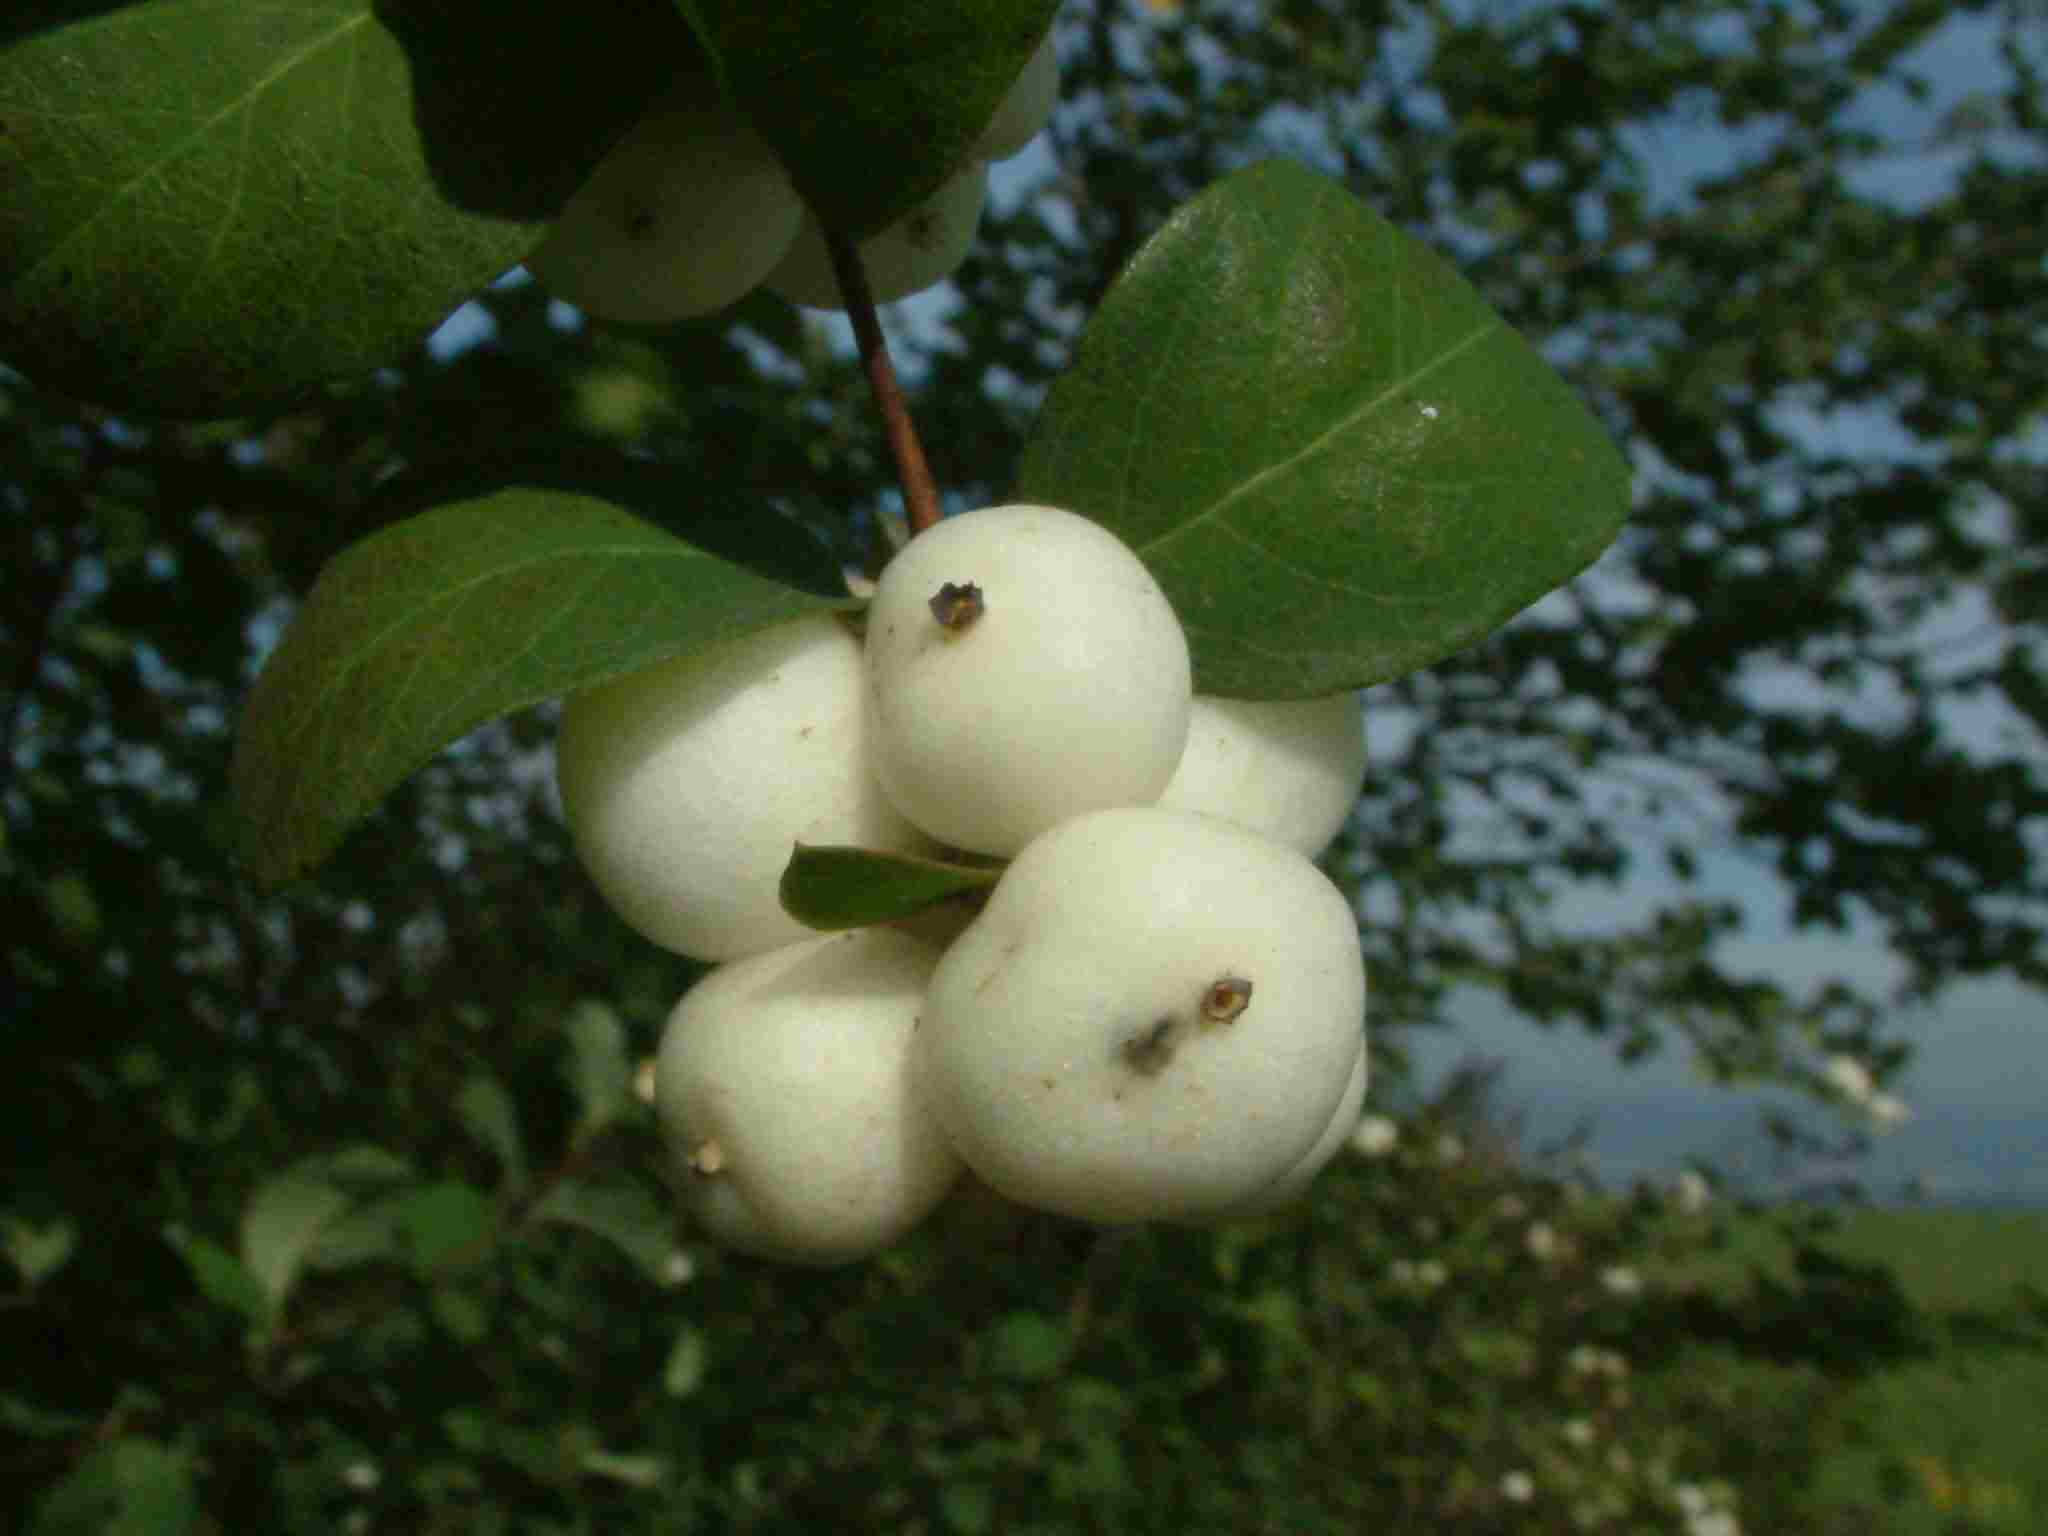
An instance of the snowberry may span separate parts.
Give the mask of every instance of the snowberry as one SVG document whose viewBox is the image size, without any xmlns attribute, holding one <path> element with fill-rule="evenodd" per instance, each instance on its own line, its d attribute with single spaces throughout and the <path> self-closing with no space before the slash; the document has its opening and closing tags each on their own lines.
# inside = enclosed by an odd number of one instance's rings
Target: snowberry
<svg viewBox="0 0 2048 1536">
<path fill-rule="evenodd" d="M 988 508 L 944 520 L 910 542 L 884 569 L 869 611 L 866 638 L 876 775 L 896 807 L 931 835 L 956 847 L 992 854 L 1011 854 L 1040 833 L 1084 811 L 1153 802 L 1167 785 L 1185 746 L 1192 693 L 1188 644 L 1169 602 L 1134 553 L 1100 525 L 1059 509 L 1021 504 Z"/>
<path fill-rule="evenodd" d="M 774 154 L 740 117 L 720 101 L 710 83 L 694 80 L 659 103 L 616 145 L 572 198 L 526 265 L 551 293 L 607 321 L 655 325 L 709 313 L 737 300 L 762 282 L 790 248 L 802 220 L 802 203 Z"/>
<path fill-rule="evenodd" d="M 999 881 L 983 913 L 947 951 L 933 976 L 915 1046 L 918 1086 L 968 1166 L 999 1193 L 1026 1205 L 1096 1221 L 1201 1220 L 1224 1215 L 1295 1169 L 1324 1136 L 1358 1062 L 1366 986 L 1355 917 L 1343 894 L 1301 853 L 1209 817 L 1147 807 L 1096 812 L 1065 822 L 1027 846 Z"/>
<path fill-rule="evenodd" d="M 670 1017 L 657 1057 L 656 1108 L 680 1200 L 716 1241 L 757 1256 L 818 1265 L 845 1263 L 871 1254 L 901 1238 L 939 1203 L 962 1167 L 912 1089 L 910 1051 L 922 998 L 939 950 L 895 930 L 875 928 L 819 937 L 719 967 L 686 993 Z"/>
<path fill-rule="evenodd" d="M 1357 1131 L 1368 1078 L 1367 1054 L 1361 1040 L 1355 1063 L 1337 1107 L 1317 1142 L 1289 1171 L 1245 1201 L 1222 1213 L 1220 1220 L 1238 1220 L 1267 1215 L 1297 1201 Z"/>
<path fill-rule="evenodd" d="M 1195 696 L 1186 750 L 1158 804 L 1218 816 L 1315 856 L 1329 844 L 1356 804 L 1366 770 L 1361 695 L 1354 692 L 1300 701 L 1261 701 Z"/>
<path fill-rule="evenodd" d="M 893 301 L 934 286 L 954 273 L 966 256 L 987 197 L 987 167 L 977 161 L 942 184 L 933 195 L 902 218 L 858 245 L 871 293 L 877 303 Z M 845 309 L 823 232 L 814 216 L 806 215 L 786 254 L 765 279 L 765 286 L 796 305 L 834 310 Z"/>
<path fill-rule="evenodd" d="M 1022 150 L 1046 125 L 1056 104 L 1059 82 L 1059 68 L 1052 35 L 1050 31 L 1027 61 L 979 138 L 972 153 L 980 159 L 990 161 L 1006 159 Z"/>
<path fill-rule="evenodd" d="M 796 843 L 848 844 L 908 852 L 929 851 L 931 845 L 888 804 L 869 770 L 860 645 L 837 619 L 825 614 L 774 626 L 731 644 L 650 667 L 573 695 L 565 706 L 557 749 L 557 772 L 565 814 L 579 856 L 603 895 L 624 920 L 657 944 L 706 960 L 734 959 L 813 936 L 779 905 L 779 880 Z"/>
</svg>

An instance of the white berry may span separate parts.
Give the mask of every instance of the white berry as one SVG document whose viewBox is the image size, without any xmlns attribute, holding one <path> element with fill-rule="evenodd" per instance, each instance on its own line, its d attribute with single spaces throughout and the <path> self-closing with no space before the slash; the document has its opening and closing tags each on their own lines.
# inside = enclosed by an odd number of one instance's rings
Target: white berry
<svg viewBox="0 0 2048 1536">
<path fill-rule="evenodd" d="M 985 161 L 1003 160 L 1021 151 L 1046 125 L 1056 104 L 1059 84 L 1059 69 L 1052 33 L 1048 32 L 1004 97 L 976 143 L 974 154 Z"/>
<path fill-rule="evenodd" d="M 1361 1039 L 1355 1063 L 1338 1105 L 1317 1142 L 1291 1169 L 1247 1200 L 1222 1213 L 1220 1220 L 1240 1220 L 1267 1215 L 1298 1201 L 1319 1174 L 1347 1144 L 1357 1128 L 1368 1080 L 1367 1052 Z"/>
<path fill-rule="evenodd" d="M 1325 849 L 1353 810 L 1367 770 L 1361 696 L 1355 692 L 1299 701 L 1245 700 L 1195 696 L 1186 751 L 1158 804 L 1218 816 L 1315 856 Z"/>
<path fill-rule="evenodd" d="M 983 913 L 950 948 L 934 974 L 915 1048 L 919 1087 L 969 1167 L 997 1191 L 1023 1204 L 1099 1222 L 1210 1220 L 1255 1197 L 1312 1152 L 1338 1108 L 1359 1053 L 1366 987 L 1355 917 L 1347 900 L 1303 854 L 1211 818 L 1153 808 L 1108 810 L 1069 821 L 1029 845 L 1003 875 Z"/>
<path fill-rule="evenodd" d="M 987 197 L 987 169 L 978 161 L 943 183 L 935 193 L 905 216 L 860 244 L 858 249 L 873 299 L 878 303 L 894 301 L 934 286 L 949 277 L 965 259 Z M 816 217 L 807 214 L 786 254 L 765 279 L 765 286 L 796 305 L 833 310 L 845 309 L 825 239 Z"/>
<path fill-rule="evenodd" d="M 1153 803 L 1170 780 L 1186 743 L 1192 684 L 1187 641 L 1168 601 L 1136 555 L 1100 525 L 1059 509 L 1020 504 L 988 508 L 944 520 L 911 541 L 884 570 L 868 614 L 867 643 L 876 772 L 886 794 L 907 817 L 944 843 L 987 854 L 1013 854 L 1041 832 L 1088 810 Z"/>
<path fill-rule="evenodd" d="M 687 992 L 670 1017 L 657 1057 L 656 1108 L 680 1200 L 716 1241 L 759 1257 L 831 1266 L 865 1257 L 903 1237 L 939 1203 L 962 1169 L 948 1142 L 912 1090 L 910 1051 L 924 992 L 939 950 L 892 929 L 876 928 L 820 937 L 717 968 Z"/>
<path fill-rule="evenodd" d="M 723 960 L 759 953 L 814 934 L 781 909 L 778 883 L 796 844 L 848 844 L 910 853 L 932 846 L 888 804 L 870 770 L 861 646 L 835 617 L 821 615 L 771 627 L 731 644 L 647 668 L 574 695 L 565 706 L 557 749 L 557 772 L 565 814 L 580 859 L 608 902 L 626 922 L 657 944 L 702 959 Z"/>
<path fill-rule="evenodd" d="M 790 248 L 802 220 L 802 203 L 771 149 L 701 81 L 666 97 L 617 144 L 575 194 L 526 265 L 550 292 L 604 320 L 656 326 L 711 312 L 734 302 L 759 285 Z"/>
</svg>

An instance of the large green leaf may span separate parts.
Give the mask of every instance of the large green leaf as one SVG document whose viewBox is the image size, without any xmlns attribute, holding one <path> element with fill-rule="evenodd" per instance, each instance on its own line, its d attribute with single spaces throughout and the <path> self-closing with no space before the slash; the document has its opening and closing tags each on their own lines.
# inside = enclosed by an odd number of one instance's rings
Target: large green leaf
<svg viewBox="0 0 2048 1536">
<path fill-rule="evenodd" d="M 855 236 L 867 235 L 909 210 L 960 165 L 1058 12 L 1055 0 L 716 0 L 677 0 L 711 53 L 727 93 L 778 153 L 803 197 L 824 223 Z"/>
<path fill-rule="evenodd" d="M 1326 695 L 1399 676 L 1465 647 L 1586 566 L 1610 543 L 1628 509 L 1629 475 L 1617 449 L 1572 389 L 1444 261 L 1313 171 L 1274 161 L 1230 176 L 1179 211 L 1136 256 L 1087 327 L 1073 368 L 1056 383 L 1024 456 L 1017 497 L 1069 507 L 1105 524 L 1133 546 L 1163 584 L 1189 635 L 1200 690 L 1213 694 L 1278 698 Z"/>
<path fill-rule="evenodd" d="M 288 878 L 324 856 L 381 797 L 436 751 L 490 718 L 678 654 L 735 640 L 760 628 L 833 606 L 835 600 L 791 588 L 635 518 L 604 500 L 550 488 L 514 487 L 418 514 L 354 545 L 328 565 L 252 691 L 237 739 L 230 782 L 241 856 L 259 879 Z"/>
<path fill-rule="evenodd" d="M 268 0 L 161 0 L 116 7 L 99 0 L 45 1 L 0 26 L 0 357 L 42 382 L 112 405 L 174 415 L 219 414 L 378 366 L 531 249 L 542 227 L 696 44 L 668 0 Z"/>
</svg>

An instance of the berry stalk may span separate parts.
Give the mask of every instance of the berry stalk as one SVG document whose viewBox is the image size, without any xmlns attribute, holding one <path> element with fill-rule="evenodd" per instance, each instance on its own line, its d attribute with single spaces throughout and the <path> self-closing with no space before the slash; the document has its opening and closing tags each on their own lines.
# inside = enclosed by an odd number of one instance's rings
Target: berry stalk
<svg viewBox="0 0 2048 1536">
<path fill-rule="evenodd" d="M 914 423 L 896 377 L 866 273 L 854 242 L 839 233 L 827 233 L 827 245 L 839 288 L 854 328 L 857 343 L 896 467 L 913 536 L 936 525 L 941 518 L 938 491 L 922 449 Z"/>
</svg>

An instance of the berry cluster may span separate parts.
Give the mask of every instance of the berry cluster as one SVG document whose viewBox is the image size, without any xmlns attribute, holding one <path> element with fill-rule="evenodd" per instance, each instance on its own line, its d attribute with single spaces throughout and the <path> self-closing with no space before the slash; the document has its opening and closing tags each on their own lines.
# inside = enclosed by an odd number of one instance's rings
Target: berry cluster
<svg viewBox="0 0 2048 1536">
<path fill-rule="evenodd" d="M 802 619 L 592 688 L 567 701 L 558 746 L 558 784 L 578 855 L 613 908 L 655 943 L 720 964 L 676 1006 L 659 1049 L 655 1102 L 683 1202 L 716 1240 L 761 1256 L 828 1265 L 875 1253 L 922 1221 L 966 1168 L 1010 1201 L 1095 1222 L 1217 1222 L 1267 1210 L 1298 1194 L 1349 1135 L 1365 1090 L 1365 980 L 1354 910 L 1311 859 L 1337 833 L 1366 769 L 1358 695 L 1275 704 L 1197 697 L 1181 621 L 1137 555 L 1095 522 L 1056 508 L 1010 504 L 945 519 L 910 542 L 883 571 L 859 634 L 835 615 Z M 820 936 L 783 910 L 779 881 L 798 843 L 1005 865 L 977 911 L 942 905 L 905 920 Z"/>
<path fill-rule="evenodd" d="M 549 291 L 600 319 L 631 324 L 662 325 L 715 312 L 762 286 L 795 304 L 824 309 L 844 308 L 824 234 L 771 149 L 724 98 L 708 74 L 683 75 L 610 152 L 570 201 L 525 265 Z M 1059 70 L 1049 34 L 1015 81 L 960 170 L 910 213 L 859 245 L 874 301 L 899 299 L 945 281 L 964 259 L 986 200 L 989 163 L 1018 153 L 1046 124 L 1057 96 Z"/>
</svg>

